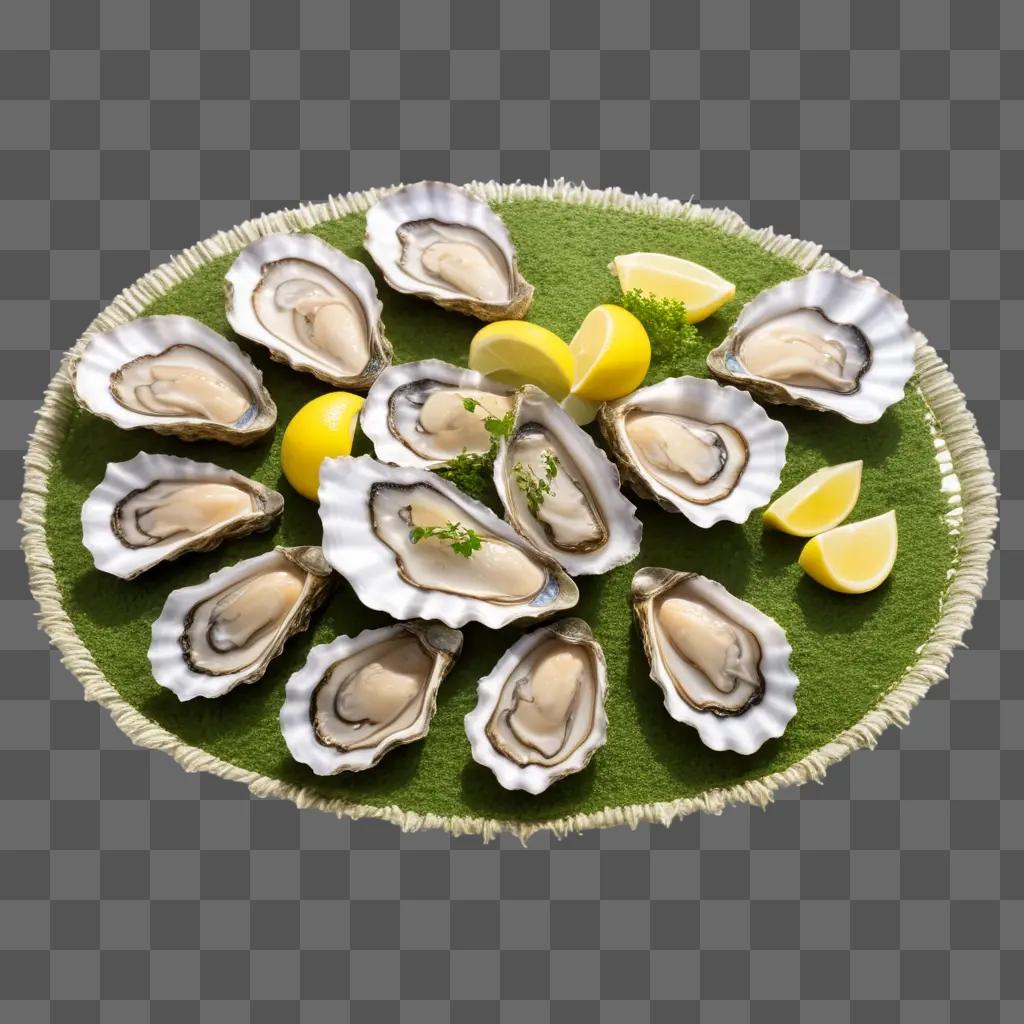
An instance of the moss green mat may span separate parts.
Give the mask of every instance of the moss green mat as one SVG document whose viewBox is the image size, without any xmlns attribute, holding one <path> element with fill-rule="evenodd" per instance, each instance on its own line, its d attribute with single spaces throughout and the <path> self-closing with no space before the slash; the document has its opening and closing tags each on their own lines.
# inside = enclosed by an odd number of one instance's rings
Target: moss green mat
<svg viewBox="0 0 1024 1024">
<path fill-rule="evenodd" d="M 893 576 L 882 588 L 862 598 L 835 595 L 805 578 L 796 562 L 802 541 L 764 530 L 756 512 L 744 527 L 722 523 L 705 532 L 647 502 L 637 502 L 646 532 L 637 562 L 599 578 L 581 577 L 578 609 L 603 644 L 609 666 L 609 740 L 587 769 L 536 797 L 503 791 L 488 770 L 472 762 L 461 720 L 475 704 L 475 682 L 521 631 L 511 627 L 496 637 L 476 624 L 465 629 L 465 652 L 441 691 L 436 718 L 425 741 L 397 749 L 365 773 L 320 779 L 289 758 L 277 720 L 285 681 L 302 663 L 310 645 L 381 623 L 385 617 L 360 607 L 344 582 L 308 634 L 294 639 L 262 680 L 217 700 L 181 702 L 153 682 L 146 657 L 151 625 L 171 589 L 200 582 L 216 569 L 279 544 L 320 543 L 317 509 L 290 489 L 278 469 L 279 436 L 297 407 L 329 387 L 271 362 L 260 347 L 242 342 L 262 370 L 279 410 L 276 439 L 241 450 L 218 444 L 186 444 L 144 431 L 125 432 L 77 410 L 50 473 L 45 530 L 64 606 L 78 635 L 114 688 L 136 709 L 186 742 L 242 768 L 306 788 L 310 794 L 428 815 L 495 818 L 525 824 L 612 807 L 679 800 L 784 770 L 858 722 L 899 680 L 933 627 L 954 558 L 925 403 L 912 384 L 905 400 L 872 426 L 857 426 L 835 416 L 769 406 L 791 435 L 782 485 L 788 487 L 823 465 L 862 457 L 866 465 L 856 519 L 896 508 L 901 547 Z M 784 736 L 749 757 L 708 751 L 691 728 L 671 721 L 651 680 L 628 604 L 629 579 L 642 564 L 682 567 L 709 575 L 780 621 L 793 644 L 799 710 Z M 700 346 L 656 354 L 647 383 L 678 373 L 706 374 L 704 358 L 745 302 L 763 288 L 800 273 L 796 266 L 701 221 L 674 220 L 620 210 L 520 199 L 498 206 L 517 243 L 522 272 L 538 289 L 529 317 L 567 338 L 594 304 L 616 300 L 619 288 L 605 266 L 616 253 L 652 249 L 696 260 L 737 283 L 737 299 L 700 326 Z M 110 462 L 128 459 L 142 449 L 219 462 L 283 491 L 286 511 L 277 534 L 255 536 L 154 570 L 129 583 L 95 571 L 81 541 L 80 508 Z M 392 292 L 377 278 L 397 362 L 434 355 L 462 365 L 478 322 Z M 147 313 L 188 313 L 231 337 L 223 312 L 222 279 L 231 257 L 208 264 L 148 307 Z M 369 264 L 361 245 L 363 217 L 351 215 L 315 228 L 315 233 Z"/>
</svg>

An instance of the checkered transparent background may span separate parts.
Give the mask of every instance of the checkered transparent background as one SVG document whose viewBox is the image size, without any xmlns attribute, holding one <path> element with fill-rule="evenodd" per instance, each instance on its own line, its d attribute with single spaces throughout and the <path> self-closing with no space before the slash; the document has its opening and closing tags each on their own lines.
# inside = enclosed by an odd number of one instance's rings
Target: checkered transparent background
<svg viewBox="0 0 1024 1024">
<path fill-rule="evenodd" d="M 173 1022 L 610 1021 L 1004 1023 L 1024 1019 L 1024 617 L 1024 364 L 1020 325 L 1024 316 L 1024 5 L 1014 0 L 708 0 L 514 0 L 252 0 L 4 0 L 0 15 L 0 621 L 0 1020 L 15 1022 Z M 247 216 L 336 192 L 422 177 L 542 180 L 557 175 L 732 206 L 752 222 L 813 239 L 903 294 L 916 324 L 949 359 L 1002 473 L 1004 529 L 990 584 L 951 677 L 916 710 L 910 727 L 834 769 L 824 785 L 786 793 L 765 813 L 744 808 L 663 827 L 493 845 L 301 813 L 132 747 L 82 693 L 34 628 L 15 522 L 21 455 L 43 389 L 60 356 L 106 299 L 173 251 Z"/>
</svg>

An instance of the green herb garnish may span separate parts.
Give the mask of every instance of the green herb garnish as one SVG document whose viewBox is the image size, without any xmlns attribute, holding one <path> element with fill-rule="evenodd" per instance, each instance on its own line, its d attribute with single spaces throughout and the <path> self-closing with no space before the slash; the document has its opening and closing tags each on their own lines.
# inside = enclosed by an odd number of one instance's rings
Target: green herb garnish
<svg viewBox="0 0 1024 1024">
<path fill-rule="evenodd" d="M 473 453 L 465 450 L 434 469 L 435 473 L 454 484 L 470 496 L 487 503 L 493 495 L 492 475 L 494 462 L 501 439 L 511 436 L 515 420 L 514 414 L 511 410 L 504 417 L 486 416 L 483 422 L 492 439 L 487 452 Z M 473 413 L 480 405 L 476 399 L 465 397 L 463 401 L 464 409 Z"/>
<path fill-rule="evenodd" d="M 541 457 L 545 468 L 544 477 L 539 476 L 532 467 L 526 467 L 521 463 L 515 463 L 513 470 L 517 485 L 526 497 L 529 509 L 532 515 L 536 516 L 544 500 L 551 492 L 551 483 L 558 474 L 559 459 L 549 450 L 543 453 Z"/>
<path fill-rule="evenodd" d="M 685 305 L 681 301 L 669 298 L 659 298 L 650 293 L 645 293 L 638 289 L 631 289 L 622 296 L 621 305 L 639 319 L 644 326 L 654 348 L 671 349 L 693 344 L 699 340 L 698 330 L 687 321 Z"/>
<path fill-rule="evenodd" d="M 475 551 L 480 549 L 482 541 L 479 535 L 473 529 L 465 527 L 459 522 L 450 521 L 443 527 L 432 526 L 426 527 L 413 526 L 411 533 L 411 540 L 415 544 L 426 538 L 435 538 L 447 544 L 456 553 L 468 559 Z"/>
</svg>

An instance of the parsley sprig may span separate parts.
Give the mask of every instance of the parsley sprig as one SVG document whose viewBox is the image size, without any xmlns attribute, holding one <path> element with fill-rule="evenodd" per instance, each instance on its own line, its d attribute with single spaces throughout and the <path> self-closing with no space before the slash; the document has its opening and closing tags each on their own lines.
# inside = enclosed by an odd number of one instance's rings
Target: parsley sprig
<svg viewBox="0 0 1024 1024">
<path fill-rule="evenodd" d="M 480 453 L 464 451 L 445 462 L 435 470 L 439 475 L 453 483 L 468 494 L 486 502 L 493 492 L 491 477 L 494 462 L 501 439 L 509 437 L 514 429 L 514 413 L 510 411 L 500 418 L 488 414 L 482 423 L 492 439 L 487 451 Z M 471 397 L 463 397 L 463 407 L 470 412 L 475 412 L 481 403 Z"/>
<path fill-rule="evenodd" d="M 444 527 L 432 526 L 428 527 L 414 526 L 411 532 L 411 539 L 414 544 L 428 538 L 435 538 L 448 545 L 455 553 L 463 557 L 468 558 L 481 547 L 482 541 L 479 535 L 473 530 L 456 521 L 448 521 Z"/>
<path fill-rule="evenodd" d="M 544 476 L 539 476 L 532 466 L 526 466 L 518 462 L 512 467 L 517 485 L 525 496 L 531 514 L 537 516 L 543 501 L 551 492 L 551 484 L 558 472 L 559 460 L 551 450 L 543 452 L 541 458 L 544 465 Z"/>
<path fill-rule="evenodd" d="M 654 348 L 668 351 L 696 343 L 700 339 L 697 329 L 687 321 L 686 308 L 682 302 L 671 298 L 660 298 L 637 289 L 631 289 L 622 296 L 621 305 L 636 316 L 644 326 Z"/>
</svg>

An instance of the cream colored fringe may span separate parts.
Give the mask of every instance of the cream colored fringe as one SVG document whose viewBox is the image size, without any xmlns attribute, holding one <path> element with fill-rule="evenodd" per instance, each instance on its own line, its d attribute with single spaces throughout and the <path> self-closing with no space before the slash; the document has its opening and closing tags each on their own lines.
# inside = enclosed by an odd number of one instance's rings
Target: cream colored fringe
<svg viewBox="0 0 1024 1024">
<path fill-rule="evenodd" d="M 126 322 L 210 260 L 234 252 L 268 233 L 304 229 L 366 209 L 392 189 L 374 189 L 256 218 L 194 245 L 127 288 L 99 315 L 63 361 L 48 389 L 27 451 L 21 513 L 31 590 L 39 605 L 39 623 L 62 654 L 63 663 L 80 679 L 87 698 L 108 708 L 119 728 L 136 743 L 171 754 L 187 771 L 206 771 L 246 785 L 256 796 L 287 798 L 299 805 L 353 818 L 372 817 L 387 820 L 407 831 L 440 827 L 454 834 L 477 833 L 486 841 L 505 831 L 524 840 L 539 830 L 550 830 L 558 836 L 587 829 L 653 822 L 665 824 L 696 811 L 720 813 L 727 805 L 744 802 L 764 808 L 781 787 L 821 780 L 828 767 L 859 748 L 873 747 L 888 725 L 906 725 L 911 710 L 932 685 L 944 678 L 954 648 L 959 645 L 984 587 L 997 517 L 996 493 L 985 447 L 959 388 L 935 351 L 919 336 L 917 358 L 918 385 L 934 416 L 937 449 L 951 503 L 950 528 L 958 543 L 958 560 L 942 603 L 939 622 L 898 684 L 855 725 L 787 769 L 759 779 L 673 801 L 621 807 L 534 823 L 413 813 L 396 806 L 382 807 L 347 803 L 240 768 L 188 744 L 139 713 L 110 685 L 77 635 L 61 601 L 45 531 L 47 485 L 53 457 L 64 439 L 73 402 L 68 366 L 92 334 Z M 774 233 L 770 228 L 754 230 L 729 209 L 709 209 L 657 196 L 627 195 L 617 188 L 598 191 L 559 180 L 545 185 L 473 183 L 468 188 L 489 201 L 539 199 L 576 205 L 617 208 L 677 220 L 701 220 L 803 267 L 847 269 L 813 243 Z"/>
</svg>

